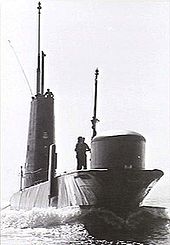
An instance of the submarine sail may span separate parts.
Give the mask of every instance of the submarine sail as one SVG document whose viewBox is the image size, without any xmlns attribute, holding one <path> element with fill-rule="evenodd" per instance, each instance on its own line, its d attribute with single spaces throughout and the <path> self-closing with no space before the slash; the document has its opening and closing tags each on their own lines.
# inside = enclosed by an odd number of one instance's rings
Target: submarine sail
<svg viewBox="0 0 170 245">
<path fill-rule="evenodd" d="M 32 99 L 31 106 L 30 116 L 29 129 L 28 137 L 27 150 L 25 168 L 25 172 L 24 187 L 28 187 L 41 182 L 46 181 L 48 177 L 49 147 L 50 145 L 55 143 L 54 136 L 54 98 L 50 94 L 45 95 L 39 94 L 34 98 Z"/>
<path fill-rule="evenodd" d="M 38 57 L 37 74 L 36 93 L 35 97 L 32 97 L 30 115 L 29 128 L 27 146 L 26 160 L 25 165 L 25 169 L 24 188 L 37 184 L 44 181 L 48 181 L 48 173 L 49 151 L 49 146 L 55 143 L 54 130 L 54 97 L 51 91 L 48 89 L 44 95 L 44 59 L 45 55 L 42 50 L 42 72 L 40 69 L 40 27 L 41 3 L 39 2 L 37 7 L 38 11 Z"/>
</svg>

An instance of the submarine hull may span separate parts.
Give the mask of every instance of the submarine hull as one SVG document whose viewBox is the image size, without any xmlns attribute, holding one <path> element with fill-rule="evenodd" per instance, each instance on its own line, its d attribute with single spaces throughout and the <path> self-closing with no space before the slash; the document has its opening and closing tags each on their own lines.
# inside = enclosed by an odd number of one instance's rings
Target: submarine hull
<svg viewBox="0 0 170 245">
<path fill-rule="evenodd" d="M 102 208 L 112 211 L 117 215 L 124 217 L 130 212 L 139 207 L 145 197 L 149 192 L 153 186 L 162 176 L 163 172 L 159 170 L 137 170 L 125 169 L 120 171 L 116 171 L 105 169 L 94 169 L 90 170 L 81 170 L 60 175 L 53 178 L 52 183 L 52 191 L 50 196 L 49 194 L 51 182 L 47 181 L 27 188 L 16 193 L 12 196 L 10 201 L 12 210 L 13 209 L 21 210 L 19 209 L 29 210 L 35 207 L 40 208 L 54 207 L 58 208 L 62 208 L 70 206 L 77 206 L 89 208 L 93 207 Z"/>
</svg>

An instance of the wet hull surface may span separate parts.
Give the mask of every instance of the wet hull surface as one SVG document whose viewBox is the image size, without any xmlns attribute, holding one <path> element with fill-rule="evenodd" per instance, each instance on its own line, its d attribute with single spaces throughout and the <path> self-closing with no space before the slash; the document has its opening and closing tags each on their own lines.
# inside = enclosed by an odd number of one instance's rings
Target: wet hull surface
<svg viewBox="0 0 170 245">
<path fill-rule="evenodd" d="M 82 170 L 63 174 L 52 179 L 52 191 L 50 194 L 50 185 L 49 181 L 44 182 L 31 187 L 26 188 L 23 190 L 14 194 L 11 199 L 11 208 L 19 210 L 20 209 L 30 210 L 34 207 L 42 208 L 46 208 L 50 206 L 60 208 L 71 206 L 79 206 L 83 208 L 89 208 L 93 207 L 102 208 L 113 211 L 119 216 L 123 216 L 135 209 L 139 207 L 140 204 L 151 189 L 152 187 L 159 179 L 164 174 L 159 170 L 133 170 L 129 169 L 118 171 L 104 169 L 102 170 Z M 51 196 L 49 201 L 49 195 Z"/>
</svg>

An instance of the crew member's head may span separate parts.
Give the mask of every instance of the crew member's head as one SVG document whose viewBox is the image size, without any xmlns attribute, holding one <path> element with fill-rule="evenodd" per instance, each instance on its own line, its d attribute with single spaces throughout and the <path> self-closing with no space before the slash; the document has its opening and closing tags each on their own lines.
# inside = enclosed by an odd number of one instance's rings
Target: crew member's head
<svg viewBox="0 0 170 245">
<path fill-rule="evenodd" d="M 83 136 L 79 136 L 78 138 L 78 142 L 81 142 L 83 138 L 81 137 Z"/>
</svg>

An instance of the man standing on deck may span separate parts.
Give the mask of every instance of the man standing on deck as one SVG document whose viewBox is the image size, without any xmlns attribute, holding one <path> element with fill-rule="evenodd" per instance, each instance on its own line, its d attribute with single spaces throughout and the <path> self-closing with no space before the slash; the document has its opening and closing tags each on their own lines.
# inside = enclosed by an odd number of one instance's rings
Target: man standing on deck
<svg viewBox="0 0 170 245">
<path fill-rule="evenodd" d="M 78 143 L 76 145 L 75 152 L 76 150 L 77 166 L 77 170 L 81 170 L 83 166 L 84 169 L 87 169 L 87 160 L 86 151 L 90 151 L 90 150 L 89 146 L 85 143 L 85 138 L 84 138 L 80 136 L 79 138 L 78 136 Z"/>
</svg>

